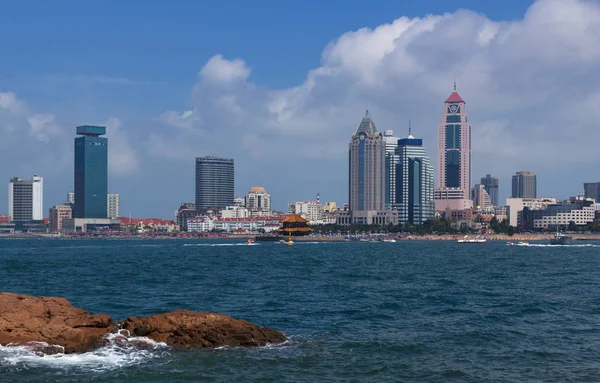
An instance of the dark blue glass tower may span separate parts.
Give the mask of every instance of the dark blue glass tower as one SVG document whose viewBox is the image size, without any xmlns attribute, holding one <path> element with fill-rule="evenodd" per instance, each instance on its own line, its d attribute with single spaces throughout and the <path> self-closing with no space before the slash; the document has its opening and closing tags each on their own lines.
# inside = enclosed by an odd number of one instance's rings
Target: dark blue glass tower
<svg viewBox="0 0 600 383">
<path fill-rule="evenodd" d="M 107 138 L 99 137 L 106 133 L 106 128 L 101 126 L 95 126 L 85 125 L 77 127 L 77 134 L 81 136 L 75 138 L 74 163 L 74 182 L 75 204 L 73 214 L 73 218 L 107 218 L 108 165 Z"/>
</svg>

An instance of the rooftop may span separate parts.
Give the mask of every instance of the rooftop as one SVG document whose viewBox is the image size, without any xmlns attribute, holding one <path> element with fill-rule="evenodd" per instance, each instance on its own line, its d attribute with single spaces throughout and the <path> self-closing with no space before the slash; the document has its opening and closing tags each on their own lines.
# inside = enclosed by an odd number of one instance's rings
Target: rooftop
<svg viewBox="0 0 600 383">
<path fill-rule="evenodd" d="M 376 127 L 374 123 L 371 118 L 371 116 L 367 108 L 365 115 L 365 116 L 362 120 L 356 132 L 357 135 L 362 132 L 369 134 L 367 135 L 372 135 L 378 132 Z"/>
</svg>

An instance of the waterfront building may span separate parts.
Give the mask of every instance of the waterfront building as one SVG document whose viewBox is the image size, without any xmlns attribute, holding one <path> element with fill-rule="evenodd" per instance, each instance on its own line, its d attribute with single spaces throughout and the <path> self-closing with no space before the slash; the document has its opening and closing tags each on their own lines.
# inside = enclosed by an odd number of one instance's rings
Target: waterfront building
<svg viewBox="0 0 600 383">
<path fill-rule="evenodd" d="M 249 211 L 251 216 L 267 216 L 271 214 L 271 196 L 266 191 L 263 187 L 252 187 L 248 193 L 245 198 L 245 208 Z"/>
<path fill-rule="evenodd" d="M 435 210 L 462 210 L 472 208 L 472 203 L 470 199 L 471 171 L 471 126 L 468 122 L 465 102 L 457 92 L 455 82 L 453 91 L 444 103 L 444 111 L 442 115 L 442 121 L 438 126 L 438 187 L 434 190 Z"/>
<path fill-rule="evenodd" d="M 304 201 L 302 202 L 296 202 L 288 205 L 288 213 L 298 215 L 310 221 L 321 221 L 323 214 L 323 208 L 320 202 L 310 201 Z"/>
<path fill-rule="evenodd" d="M 120 194 L 116 193 L 111 193 L 107 194 L 107 217 L 113 219 L 117 219 L 120 215 Z"/>
<path fill-rule="evenodd" d="M 523 211 L 524 208 L 527 208 L 531 210 L 539 210 L 544 209 L 548 206 L 557 202 L 556 198 L 507 198 L 506 203 L 508 210 L 509 225 L 515 227 L 519 227 L 519 212 Z"/>
<path fill-rule="evenodd" d="M 594 221 L 596 212 L 594 199 L 582 197 L 571 197 L 570 199 L 550 204 L 542 209 L 530 209 L 526 206 L 519 214 L 519 227 L 525 230 L 533 228 L 538 229 L 546 228 L 551 230 L 565 228 L 572 222 L 579 226 L 583 226 Z"/>
<path fill-rule="evenodd" d="M 203 214 L 203 211 L 197 210 L 195 203 L 182 203 L 178 210 L 176 211 L 175 216 L 175 220 L 181 231 L 185 232 L 188 231 L 187 221 L 191 218 Z"/>
<path fill-rule="evenodd" d="M 494 206 L 499 206 L 499 183 L 497 177 L 493 177 L 489 174 L 486 174 L 486 176 L 481 178 L 481 183 L 484 187 L 491 200 L 491 204 Z"/>
<path fill-rule="evenodd" d="M 415 225 L 419 225 L 434 218 L 435 213 L 433 168 L 430 160 L 426 153 L 422 140 L 413 137 L 409 127 L 409 134 L 407 138 L 398 140 L 397 147 L 395 151 L 395 161 L 394 165 L 395 171 L 395 195 L 393 208 L 398 210 L 398 219 L 399 223 Z"/>
<path fill-rule="evenodd" d="M 55 233 L 61 232 L 63 227 L 63 220 L 72 218 L 72 211 L 71 204 L 67 203 L 58 205 L 54 206 L 49 209 L 49 226 L 50 232 Z"/>
<path fill-rule="evenodd" d="M 336 224 L 345 226 L 354 224 L 387 226 L 391 225 L 395 226 L 399 224 L 399 214 L 398 210 L 392 209 L 387 209 L 385 210 L 366 210 L 358 211 L 340 210 L 335 213 Z"/>
<path fill-rule="evenodd" d="M 8 215 L 10 222 L 14 222 L 43 221 L 43 177 L 37 176 L 33 176 L 31 180 L 24 180 L 14 176 L 9 182 L 8 191 Z"/>
<path fill-rule="evenodd" d="M 391 208 L 395 205 L 396 191 L 396 168 L 397 160 L 396 149 L 398 146 L 398 137 L 395 137 L 392 130 L 385 130 L 383 139 L 385 144 L 385 208 Z"/>
<path fill-rule="evenodd" d="M 196 209 L 201 210 L 213 209 L 218 210 L 228 206 L 232 206 L 234 201 L 234 159 L 207 156 L 205 157 L 197 157 L 196 162 L 195 197 Z"/>
<path fill-rule="evenodd" d="M 43 177 L 34 175 L 31 180 L 24 180 L 14 176 L 9 182 L 8 189 L 8 215 L 10 222 L 16 222 L 39 221 L 43 220 Z"/>
<path fill-rule="evenodd" d="M 78 126 L 76 132 L 80 136 L 75 138 L 74 143 L 74 194 L 75 202 L 73 213 L 73 218 L 107 218 L 108 170 L 108 161 L 107 138 L 101 137 L 106 134 L 106 127 L 100 126 L 85 125 Z"/>
<path fill-rule="evenodd" d="M 537 186 L 536 175 L 529 171 L 519 171 L 514 175 L 512 177 L 512 191 L 511 198 L 537 198 Z"/>
<path fill-rule="evenodd" d="M 590 198 L 594 199 L 597 203 L 600 203 L 600 182 L 595 182 L 593 183 L 584 183 L 584 197 L 586 198 Z"/>
<path fill-rule="evenodd" d="M 236 196 L 234 199 L 233 206 L 238 206 L 245 207 L 245 199 L 244 197 Z"/>
<path fill-rule="evenodd" d="M 247 218 L 251 216 L 250 211 L 246 208 L 242 206 L 229 206 L 220 211 L 220 216 L 223 218 Z"/>
<path fill-rule="evenodd" d="M 62 220 L 62 232 L 67 233 L 104 233 L 114 231 L 120 231 L 120 220 L 116 219 L 102 218 L 71 218 Z"/>
<path fill-rule="evenodd" d="M 386 148 L 383 136 L 377 129 L 367 109 L 365 116 L 362 120 L 349 145 L 349 198 L 351 211 L 362 211 L 369 210 L 376 211 L 385 209 L 385 158 Z"/>
<path fill-rule="evenodd" d="M 487 211 L 493 208 L 491 196 L 487 192 L 485 186 L 481 184 L 476 184 L 473 188 L 471 198 L 473 201 L 474 206 L 478 209 L 483 211 Z"/>
</svg>

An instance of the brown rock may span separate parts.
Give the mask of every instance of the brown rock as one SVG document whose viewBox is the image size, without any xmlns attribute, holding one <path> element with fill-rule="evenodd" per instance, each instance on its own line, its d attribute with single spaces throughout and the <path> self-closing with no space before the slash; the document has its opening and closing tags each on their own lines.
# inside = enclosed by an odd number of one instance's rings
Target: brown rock
<svg viewBox="0 0 600 383">
<path fill-rule="evenodd" d="M 91 314 L 81 309 L 75 308 L 64 298 L 38 297 L 8 293 L 0 293 L 0 344 L 5 345 L 10 343 L 17 344 L 32 344 L 30 342 L 45 342 L 51 345 L 58 345 L 64 347 L 65 353 L 84 352 L 97 348 L 104 344 L 106 334 L 113 330 L 114 324 L 110 316 L 103 314 Z M 38 350 L 44 353 L 45 348 L 39 346 Z"/>
<path fill-rule="evenodd" d="M 122 328 L 129 330 L 133 336 L 144 336 L 158 342 L 165 342 L 168 346 L 187 348 L 230 346 L 263 346 L 269 343 L 280 343 L 285 340 L 285 336 L 276 330 L 269 328 L 262 328 L 246 321 L 232 318 L 222 314 L 203 312 L 195 312 L 184 310 L 178 310 L 173 312 L 138 318 L 130 317 L 121 323 Z"/>
</svg>

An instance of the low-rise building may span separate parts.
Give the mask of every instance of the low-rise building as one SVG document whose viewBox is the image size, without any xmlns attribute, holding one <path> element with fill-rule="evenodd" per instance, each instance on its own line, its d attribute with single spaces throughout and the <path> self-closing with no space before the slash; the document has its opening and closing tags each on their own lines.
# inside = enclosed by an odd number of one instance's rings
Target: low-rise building
<svg viewBox="0 0 600 383">
<path fill-rule="evenodd" d="M 90 233 L 95 232 L 116 231 L 120 231 L 120 219 L 96 218 L 70 218 L 68 219 L 63 219 L 62 224 L 62 232 L 67 233 Z"/>
<path fill-rule="evenodd" d="M 388 209 L 386 210 L 370 210 L 348 211 L 339 211 L 335 214 L 336 218 L 336 224 L 345 226 L 354 224 L 369 225 L 398 225 L 399 219 L 398 210 Z"/>
<path fill-rule="evenodd" d="M 536 210 L 545 209 L 548 205 L 553 204 L 557 202 L 556 198 L 508 198 L 507 201 L 509 224 L 511 226 L 516 227 L 520 226 L 518 221 L 519 213 L 526 207 L 531 210 Z"/>
<path fill-rule="evenodd" d="M 572 222 L 578 226 L 583 226 L 594 221 L 596 212 L 594 200 L 583 197 L 571 197 L 573 198 L 548 205 L 542 209 L 532 209 L 525 207 L 519 214 L 521 229 L 541 229 L 546 228 L 550 229 L 564 227 L 568 226 Z"/>
<path fill-rule="evenodd" d="M 63 224 L 63 220 L 72 218 L 72 208 L 70 203 L 66 203 L 64 204 L 56 205 L 49 209 L 49 226 L 50 232 L 54 233 L 58 233 L 62 231 Z"/>
<path fill-rule="evenodd" d="M 245 218 L 250 217 L 250 213 L 248 209 L 242 206 L 229 206 L 224 209 L 220 211 L 220 216 L 223 218 Z"/>
</svg>

